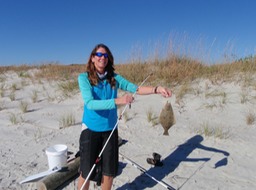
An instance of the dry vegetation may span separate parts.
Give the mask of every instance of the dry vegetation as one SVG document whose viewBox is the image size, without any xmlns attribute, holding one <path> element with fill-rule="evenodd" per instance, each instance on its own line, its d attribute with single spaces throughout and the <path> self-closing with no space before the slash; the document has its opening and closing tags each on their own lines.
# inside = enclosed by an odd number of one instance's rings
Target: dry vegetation
<svg viewBox="0 0 256 190">
<path fill-rule="evenodd" d="M 169 86 L 174 86 L 194 81 L 196 79 L 200 78 L 209 79 L 213 82 L 228 81 L 238 81 L 244 80 L 245 84 L 249 85 L 253 85 L 252 78 L 256 71 L 256 56 L 252 56 L 229 63 L 215 64 L 208 65 L 192 59 L 173 56 L 173 57 L 164 59 L 145 62 L 136 61 L 138 62 L 123 64 L 116 64 L 115 66 L 116 72 L 121 74 L 129 80 L 137 84 L 144 80 L 151 72 L 155 75 L 149 79 L 147 83 L 154 84 L 161 84 Z M 57 64 L 42 64 L 44 65 L 30 66 L 28 65 L 0 67 L 0 74 L 3 74 L 9 70 L 17 72 L 19 76 L 24 77 L 32 78 L 39 81 L 42 79 L 63 81 L 70 80 L 76 80 L 78 74 L 85 71 L 85 64 L 79 64 L 65 65 Z M 33 76 L 31 76 L 26 72 L 30 69 L 36 69 L 39 71 Z"/>
</svg>

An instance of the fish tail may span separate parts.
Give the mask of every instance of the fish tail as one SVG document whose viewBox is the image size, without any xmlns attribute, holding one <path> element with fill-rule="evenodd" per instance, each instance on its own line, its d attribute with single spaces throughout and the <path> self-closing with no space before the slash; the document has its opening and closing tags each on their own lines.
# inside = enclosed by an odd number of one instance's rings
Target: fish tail
<svg viewBox="0 0 256 190">
<path fill-rule="evenodd" d="M 163 134 L 164 135 L 169 136 L 169 134 L 167 130 L 165 130 Z"/>
</svg>

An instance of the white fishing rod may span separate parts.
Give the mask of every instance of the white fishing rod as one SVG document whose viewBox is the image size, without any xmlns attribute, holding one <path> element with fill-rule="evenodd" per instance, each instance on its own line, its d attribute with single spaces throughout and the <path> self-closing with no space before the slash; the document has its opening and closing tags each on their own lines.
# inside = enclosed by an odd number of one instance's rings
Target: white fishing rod
<svg viewBox="0 0 256 190">
<path fill-rule="evenodd" d="M 158 180 L 147 172 L 146 169 L 145 169 L 141 166 L 130 159 L 121 153 L 119 153 L 120 156 L 133 166 L 138 169 L 143 173 L 159 184 L 163 186 L 165 188 L 169 190 L 176 190 L 176 189 L 168 184 L 161 180 Z"/>
<path fill-rule="evenodd" d="M 117 127 L 120 120 L 121 120 L 124 113 L 127 108 L 130 104 L 126 104 L 126 105 L 123 110 L 120 116 L 111 132 L 107 140 L 98 156 L 87 177 L 86 178 L 81 188 L 80 189 L 80 190 L 84 190 L 83 189 L 85 185 L 89 179 L 97 164 L 100 160 L 100 158 L 108 143 L 113 133 Z M 132 97 L 134 98 L 139 88 L 146 82 L 149 77 L 153 75 L 153 73 L 150 73 L 138 87 L 136 91 L 133 93 Z"/>
</svg>

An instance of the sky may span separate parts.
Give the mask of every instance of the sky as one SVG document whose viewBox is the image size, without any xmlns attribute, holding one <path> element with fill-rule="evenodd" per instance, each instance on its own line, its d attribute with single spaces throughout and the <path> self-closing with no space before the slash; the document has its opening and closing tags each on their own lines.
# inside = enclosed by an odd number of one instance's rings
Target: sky
<svg viewBox="0 0 256 190">
<path fill-rule="evenodd" d="M 163 58 L 172 53 L 197 59 L 207 63 L 217 63 L 222 61 L 242 58 L 248 56 L 255 55 L 256 49 L 256 0 L 250 0 L 99 0 L 95 1 L 83 0 L 0 0 L 0 66 L 28 64 L 33 65 L 56 62 L 62 64 L 81 64 L 86 63 L 93 48 L 99 43 L 104 43 L 109 47 L 115 58 L 115 64 L 124 63 L 136 60 L 146 61 L 155 58 Z"/>
</svg>

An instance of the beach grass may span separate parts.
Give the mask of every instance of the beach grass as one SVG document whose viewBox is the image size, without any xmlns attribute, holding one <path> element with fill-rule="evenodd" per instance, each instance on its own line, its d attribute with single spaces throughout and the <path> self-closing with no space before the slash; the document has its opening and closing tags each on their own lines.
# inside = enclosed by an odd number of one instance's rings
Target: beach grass
<svg viewBox="0 0 256 190">
<path fill-rule="evenodd" d="M 195 80 L 199 78 L 208 79 L 214 83 L 229 81 L 243 81 L 246 86 L 255 86 L 253 74 L 256 73 L 256 56 L 244 58 L 228 63 L 205 64 L 187 57 L 182 57 L 174 56 L 163 59 L 144 62 L 139 61 L 137 62 L 122 64 L 115 64 L 116 72 L 122 75 L 129 80 L 137 84 L 144 80 L 150 73 L 153 73 L 153 77 L 149 78 L 147 83 L 152 84 L 162 84 L 174 86 L 187 83 Z M 31 69 L 39 69 L 33 76 L 29 76 L 36 80 L 46 79 L 49 80 L 76 80 L 79 73 L 85 72 L 85 64 L 79 64 L 63 65 L 58 63 L 38 65 L 2 66 L 0 68 L 0 74 L 10 71 L 14 71 L 18 73 L 23 73 L 22 76 L 28 76 L 27 70 Z M 14 83 L 13 89 L 19 88 Z"/>
</svg>

